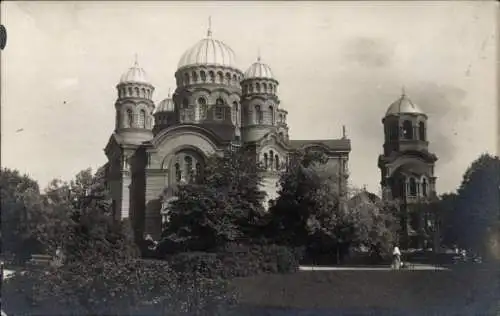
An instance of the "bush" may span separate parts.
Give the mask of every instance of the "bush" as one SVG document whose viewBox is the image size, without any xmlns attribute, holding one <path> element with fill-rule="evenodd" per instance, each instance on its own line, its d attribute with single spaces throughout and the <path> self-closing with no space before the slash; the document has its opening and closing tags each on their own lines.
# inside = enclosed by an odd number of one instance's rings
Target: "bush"
<svg viewBox="0 0 500 316">
<path fill-rule="evenodd" d="M 209 278 L 199 273 L 183 273 L 172 270 L 166 261 L 154 260 L 131 260 L 126 262 L 98 262 L 82 271 L 80 266 L 66 265 L 61 268 L 42 271 L 31 271 L 23 275 L 16 276 L 6 281 L 3 286 L 4 305 L 2 306 L 8 314 L 37 314 L 52 315 L 59 314 L 76 315 L 128 315 L 132 314 L 163 315 L 177 315 L 187 313 L 191 315 L 220 314 L 221 309 L 226 309 L 235 303 L 235 296 L 229 291 L 228 282 L 219 278 Z"/>
<path fill-rule="evenodd" d="M 172 269 L 178 273 L 185 274 L 198 274 L 205 277 L 214 278 L 221 277 L 222 275 L 223 265 L 216 253 L 200 252 L 188 252 L 184 253 L 179 253 L 174 255 L 168 256 L 166 260 Z"/>
<path fill-rule="evenodd" d="M 298 254 L 290 248 L 283 246 L 271 244 L 272 245 L 248 245 L 231 243 L 218 251 L 218 256 L 223 263 L 224 269 L 225 277 L 242 277 L 264 273 L 290 273 L 298 270 Z"/>
</svg>

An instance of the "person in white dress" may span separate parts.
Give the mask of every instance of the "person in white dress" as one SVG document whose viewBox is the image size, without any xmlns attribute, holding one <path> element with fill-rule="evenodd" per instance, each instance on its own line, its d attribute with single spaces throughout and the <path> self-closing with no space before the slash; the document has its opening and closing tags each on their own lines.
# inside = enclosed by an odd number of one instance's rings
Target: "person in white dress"
<svg viewBox="0 0 500 316">
<path fill-rule="evenodd" d="M 399 269 L 401 266 L 401 253 L 399 247 L 396 245 L 393 250 L 393 266 L 395 269 Z"/>
</svg>

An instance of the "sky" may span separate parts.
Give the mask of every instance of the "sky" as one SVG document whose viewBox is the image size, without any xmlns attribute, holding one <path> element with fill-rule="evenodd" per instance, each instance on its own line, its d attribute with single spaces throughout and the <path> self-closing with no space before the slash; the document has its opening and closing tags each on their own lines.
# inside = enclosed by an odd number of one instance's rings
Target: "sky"
<svg viewBox="0 0 500 316">
<path fill-rule="evenodd" d="M 121 75 L 133 64 L 135 53 L 156 89 L 153 98 L 156 103 L 167 97 L 169 89 L 175 90 L 174 72 L 182 53 L 205 36 L 211 15 L 213 37 L 226 43 L 235 51 L 239 68 L 243 71 L 261 55 L 262 61 L 270 65 L 280 84 L 278 90 L 281 106 L 289 112 L 288 121 L 291 139 L 316 139 L 341 138 L 343 124 L 352 144 L 349 162 L 352 185 L 378 193 L 380 178 L 377 160 L 382 151 L 383 131 L 381 120 L 388 106 L 400 96 L 403 86 L 411 100 L 429 115 L 428 137 L 430 150 L 439 157 L 435 169 L 438 193 L 454 191 L 460 183 L 464 172 L 471 162 L 483 153 L 496 153 L 498 115 L 497 86 L 497 9 L 494 1 L 390 2 L 160 2 L 119 1 L 107 2 L 1 2 L 1 20 L 7 31 L 7 44 L 1 55 L 1 134 L 2 138 L 1 163 L 3 167 L 15 168 L 33 177 L 44 188 L 53 177 L 69 180 L 80 170 L 90 167 L 94 169 L 107 162 L 103 150 L 114 128 L 116 85 Z"/>
</svg>

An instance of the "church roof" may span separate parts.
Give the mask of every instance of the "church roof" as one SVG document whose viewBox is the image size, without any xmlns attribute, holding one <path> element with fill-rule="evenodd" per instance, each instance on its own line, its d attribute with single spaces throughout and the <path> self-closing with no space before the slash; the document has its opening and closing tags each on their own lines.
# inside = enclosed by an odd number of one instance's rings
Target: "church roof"
<svg viewBox="0 0 500 316">
<path fill-rule="evenodd" d="M 337 139 L 315 140 L 290 140 L 289 143 L 292 148 L 297 149 L 301 149 L 316 145 L 322 145 L 327 147 L 332 150 L 343 151 L 351 151 L 351 144 L 349 139 L 343 139 Z"/>
<path fill-rule="evenodd" d="M 150 84 L 148 77 L 146 73 L 143 68 L 140 67 L 137 60 L 136 60 L 133 66 L 126 71 L 121 77 L 119 82 L 120 84 L 129 83 L 135 83 Z"/>
<path fill-rule="evenodd" d="M 178 69 L 189 66 L 206 65 L 224 66 L 237 69 L 235 54 L 233 50 L 228 45 L 221 41 L 213 38 L 211 29 L 209 28 L 207 35 L 204 39 L 202 39 L 190 48 L 184 52 L 178 64 Z"/>
<path fill-rule="evenodd" d="M 244 74 L 244 79 L 261 78 L 271 79 L 275 79 L 272 71 L 269 65 L 266 64 L 262 62 L 260 57 L 258 57 L 258 60 L 249 67 Z"/>
<path fill-rule="evenodd" d="M 167 98 L 161 101 L 158 105 L 155 111 L 155 113 L 166 112 L 174 112 L 175 108 L 175 106 L 173 100 L 169 97 L 167 97 Z"/>
<path fill-rule="evenodd" d="M 410 100 L 404 92 L 403 93 L 396 101 L 395 101 L 390 105 L 386 113 L 386 116 L 392 115 L 407 114 L 424 114 L 424 112 L 414 103 Z"/>
</svg>

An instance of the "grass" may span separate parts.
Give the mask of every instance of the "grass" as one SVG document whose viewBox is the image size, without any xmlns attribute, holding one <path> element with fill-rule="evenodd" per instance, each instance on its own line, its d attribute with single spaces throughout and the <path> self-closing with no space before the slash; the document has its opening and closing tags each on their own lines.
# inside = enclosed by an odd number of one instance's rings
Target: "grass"
<svg viewBox="0 0 500 316">
<path fill-rule="evenodd" d="M 302 310 L 316 311 L 313 315 L 327 315 L 317 312 L 321 310 L 347 311 L 365 314 L 369 311 L 379 311 L 383 314 L 398 312 L 402 314 L 424 314 L 440 315 L 452 313 L 456 315 L 490 315 L 500 299 L 498 279 L 498 270 L 470 268 L 447 271 L 327 271 L 301 272 L 285 275 L 263 275 L 254 277 L 234 279 L 232 284 L 239 293 L 242 306 L 271 309 L 276 308 L 286 311 L 286 315 Z M 282 315 L 272 313 L 268 315 Z"/>
</svg>

